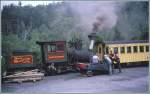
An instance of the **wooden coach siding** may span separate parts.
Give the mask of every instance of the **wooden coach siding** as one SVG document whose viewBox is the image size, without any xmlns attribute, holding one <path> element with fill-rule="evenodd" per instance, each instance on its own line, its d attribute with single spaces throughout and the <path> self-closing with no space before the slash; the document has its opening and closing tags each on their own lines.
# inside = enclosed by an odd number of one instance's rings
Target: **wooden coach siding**
<svg viewBox="0 0 150 94">
<path fill-rule="evenodd" d="M 134 62 L 144 61 L 148 61 L 149 59 L 149 52 L 146 52 L 146 45 L 148 45 L 148 43 L 134 43 L 130 44 L 107 44 L 107 47 L 109 47 L 109 52 L 111 48 L 114 54 L 113 48 L 116 47 L 118 48 L 118 54 L 120 58 L 121 63 Z M 138 48 L 138 52 L 136 53 L 133 52 L 133 46 L 137 46 Z M 125 48 L 125 53 L 120 53 L 120 49 L 121 47 L 125 47 Z M 144 52 L 140 52 L 139 47 L 140 46 L 144 46 Z M 127 53 L 127 48 L 126 50 L 127 47 L 131 47 L 131 53 Z"/>
</svg>

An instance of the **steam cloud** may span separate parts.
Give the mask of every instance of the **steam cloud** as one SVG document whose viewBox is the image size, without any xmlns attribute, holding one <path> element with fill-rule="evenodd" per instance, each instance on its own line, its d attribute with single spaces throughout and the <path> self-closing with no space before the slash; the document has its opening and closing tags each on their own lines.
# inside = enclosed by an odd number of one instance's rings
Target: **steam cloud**
<svg viewBox="0 0 150 94">
<path fill-rule="evenodd" d="M 86 2 L 82 1 L 72 1 L 71 3 L 70 1 L 70 6 L 73 10 L 75 12 L 79 15 L 80 19 L 80 24 L 85 26 L 92 31 L 92 29 L 95 33 L 98 30 L 103 30 L 105 28 L 111 28 L 115 26 L 117 22 L 117 10 L 118 6 L 116 2 L 110 1 L 93 1 L 95 2 L 89 1 Z"/>
<path fill-rule="evenodd" d="M 106 31 L 104 32 L 97 32 L 97 35 L 101 36 L 104 40 L 115 40 L 115 30 L 118 30 L 122 36 L 122 40 L 132 40 L 133 37 L 136 37 L 134 38 L 141 36 L 142 32 L 144 31 L 148 31 L 147 26 L 148 28 L 148 2 L 126 2 L 108 1 L 85 1 L 87 2 L 81 1 L 68 1 L 70 8 L 74 15 L 74 17 L 76 20 L 73 30 L 75 31 L 73 32 L 80 32 L 81 36 L 82 34 L 82 39 L 86 41 L 88 40 L 87 35 L 93 31 L 95 32 L 98 31 Z"/>
</svg>

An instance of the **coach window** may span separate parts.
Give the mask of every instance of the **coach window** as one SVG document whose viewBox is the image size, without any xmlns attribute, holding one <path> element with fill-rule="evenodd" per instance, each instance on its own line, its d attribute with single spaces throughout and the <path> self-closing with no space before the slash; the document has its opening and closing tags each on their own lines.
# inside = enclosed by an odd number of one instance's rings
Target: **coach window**
<svg viewBox="0 0 150 94">
<path fill-rule="evenodd" d="M 131 47 L 127 47 L 127 53 L 131 53 Z"/>
<path fill-rule="evenodd" d="M 150 46 L 146 45 L 146 52 L 149 52 L 149 47 Z"/>
<path fill-rule="evenodd" d="M 133 46 L 133 52 L 136 53 L 138 52 L 138 47 L 137 46 Z"/>
<path fill-rule="evenodd" d="M 110 48 L 106 47 L 106 54 L 109 54 L 109 49 Z"/>
<path fill-rule="evenodd" d="M 56 52 L 56 45 L 48 45 L 48 52 Z"/>
<path fill-rule="evenodd" d="M 120 53 L 125 53 L 125 47 L 121 47 L 120 49 Z"/>
<path fill-rule="evenodd" d="M 140 52 L 144 52 L 144 46 L 140 46 Z"/>
<path fill-rule="evenodd" d="M 118 53 L 118 47 L 114 47 L 114 52 Z"/>
<path fill-rule="evenodd" d="M 99 47 L 99 53 L 101 53 L 101 47 Z"/>
</svg>

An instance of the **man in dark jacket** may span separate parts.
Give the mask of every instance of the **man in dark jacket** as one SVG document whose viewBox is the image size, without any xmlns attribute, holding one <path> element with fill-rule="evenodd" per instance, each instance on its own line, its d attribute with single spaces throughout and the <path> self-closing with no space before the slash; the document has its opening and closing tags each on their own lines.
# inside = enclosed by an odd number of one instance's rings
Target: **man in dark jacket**
<svg viewBox="0 0 150 94">
<path fill-rule="evenodd" d="M 117 68 L 118 67 L 120 74 L 122 72 L 121 69 L 120 59 L 117 53 L 117 51 L 114 51 L 114 55 L 112 52 L 111 50 L 109 56 L 112 61 L 113 65 L 114 68 L 114 62 L 118 63 L 117 64 Z"/>
</svg>

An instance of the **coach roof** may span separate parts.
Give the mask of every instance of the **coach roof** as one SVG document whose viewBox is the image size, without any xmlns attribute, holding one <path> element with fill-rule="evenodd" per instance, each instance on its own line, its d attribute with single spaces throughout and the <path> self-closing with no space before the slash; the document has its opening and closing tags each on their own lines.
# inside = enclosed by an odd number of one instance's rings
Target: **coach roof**
<svg viewBox="0 0 150 94">
<path fill-rule="evenodd" d="M 131 40 L 129 41 L 104 41 L 103 43 L 108 44 L 125 44 L 138 43 L 149 43 L 149 41 L 147 40 Z M 101 43 L 103 42 L 95 42 L 97 43 Z"/>
</svg>

